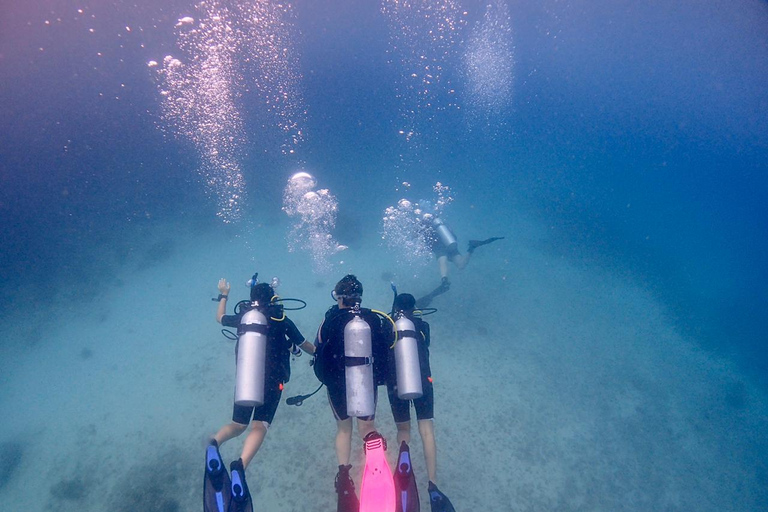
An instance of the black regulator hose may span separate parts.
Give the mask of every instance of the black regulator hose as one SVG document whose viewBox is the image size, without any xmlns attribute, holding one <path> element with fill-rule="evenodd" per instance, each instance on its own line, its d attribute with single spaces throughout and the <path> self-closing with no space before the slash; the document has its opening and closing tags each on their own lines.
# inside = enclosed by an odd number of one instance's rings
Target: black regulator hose
<svg viewBox="0 0 768 512">
<path fill-rule="evenodd" d="M 316 390 L 309 394 L 303 395 L 297 395 L 286 399 L 286 405 L 292 405 L 301 406 L 303 403 L 303 401 L 311 397 L 317 393 L 325 385 L 321 383 L 319 387 Z"/>
</svg>

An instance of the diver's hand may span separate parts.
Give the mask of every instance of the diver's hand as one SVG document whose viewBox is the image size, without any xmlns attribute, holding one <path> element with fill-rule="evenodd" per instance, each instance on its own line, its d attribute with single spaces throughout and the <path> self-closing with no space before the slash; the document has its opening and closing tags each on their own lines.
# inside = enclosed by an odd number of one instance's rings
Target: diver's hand
<svg viewBox="0 0 768 512">
<path fill-rule="evenodd" d="M 230 290 L 230 284 L 223 278 L 222 277 L 218 283 L 218 289 L 221 295 L 228 295 Z"/>
</svg>

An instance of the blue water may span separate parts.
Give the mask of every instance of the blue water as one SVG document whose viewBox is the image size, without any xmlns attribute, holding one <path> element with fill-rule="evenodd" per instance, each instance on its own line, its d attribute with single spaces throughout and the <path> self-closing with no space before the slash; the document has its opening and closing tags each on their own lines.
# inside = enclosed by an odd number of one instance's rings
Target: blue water
<svg viewBox="0 0 768 512">
<path fill-rule="evenodd" d="M 304 93 L 309 114 L 299 158 L 262 155 L 258 137 L 243 161 L 255 189 L 253 207 L 277 208 L 285 176 L 301 162 L 323 172 L 326 183 L 366 226 L 378 220 L 378 211 L 359 212 L 355 197 L 363 188 L 383 197 L 379 207 L 397 198 L 394 189 L 400 177 L 428 186 L 438 178 L 489 203 L 513 196 L 558 229 L 559 251 L 606 259 L 641 273 L 689 329 L 712 349 L 730 352 L 759 375 L 768 370 L 765 346 L 766 250 L 768 234 L 766 159 L 766 37 L 760 26 L 766 15 L 765 2 L 659 5 L 564 2 L 509 6 L 515 48 L 512 104 L 508 112 L 469 133 L 459 111 L 438 112 L 427 149 L 402 166 L 403 145 L 393 133 L 398 124 L 396 85 L 401 70 L 389 62 L 389 34 L 378 5 L 321 2 L 295 5 Z M 171 216 L 210 216 L 186 205 L 204 203 L 205 190 L 194 170 L 197 163 L 183 140 L 163 136 L 157 128 L 158 95 L 145 63 L 173 50 L 175 19 L 195 11 L 188 2 L 118 4 L 110 6 L 39 1 L 35 6 L 6 6 L 3 10 L 1 99 L 4 111 L 2 160 L 3 270 L 9 290 L 19 283 L 47 288 L 85 271 L 79 258 L 88 245 L 121 229 Z M 463 38 L 482 13 L 481 5 L 470 2 Z"/>
<path fill-rule="evenodd" d="M 488 2 L 495 8 L 506 5 L 514 51 L 509 95 L 479 121 L 467 122 L 472 101 L 461 52 L 486 11 L 486 3 L 471 1 L 456 4 L 461 20 L 447 54 L 426 55 L 441 62 L 441 81 L 430 89 L 432 105 L 421 104 L 401 88 L 406 71 L 380 3 L 348 0 L 296 1 L 291 11 L 305 120 L 294 154 L 284 154 L 260 116 L 258 91 L 252 86 L 238 100 L 247 136 L 238 154 L 248 193 L 243 204 L 244 219 L 226 225 L 218 216 L 216 197 L 199 173 L 200 155 L 189 139 L 176 135 L 163 118 L 157 76 L 147 63 L 178 52 L 176 22 L 183 16 L 198 17 L 193 3 L 181 1 L 83 2 L 43 0 L 2 5 L 0 14 L 0 314 L 12 317 L 31 305 L 17 301 L 28 293 L 39 301 L 81 300 L 73 290 L 100 288 L 124 278 L 122 265 L 134 250 L 127 241 L 164 222 L 177 222 L 202 232 L 247 230 L 255 217 L 266 222 L 286 222 L 280 210 L 285 180 L 298 169 L 310 170 L 339 202 L 339 241 L 357 249 L 369 240 L 359 234 L 379 230 L 382 211 L 406 193 L 417 200 L 439 180 L 455 191 L 455 212 L 466 212 L 471 205 L 495 228 L 512 218 L 536 219 L 550 230 L 537 249 L 580 266 L 604 268 L 637 282 L 656 297 L 679 332 L 703 351 L 731 361 L 763 391 L 768 390 L 768 126 L 768 3 L 756 0 L 649 3 L 602 1 Z M 409 122 L 420 134 L 409 142 L 397 132 Z M 146 264 L 164 259 L 163 247 L 155 247 Z M 429 52 L 428 38 L 418 31 L 414 39 Z M 412 26 L 421 27 L 423 15 L 411 14 Z M 412 121 L 404 121 L 403 112 L 417 112 Z M 515 233 L 503 233 L 514 243 Z"/>
</svg>

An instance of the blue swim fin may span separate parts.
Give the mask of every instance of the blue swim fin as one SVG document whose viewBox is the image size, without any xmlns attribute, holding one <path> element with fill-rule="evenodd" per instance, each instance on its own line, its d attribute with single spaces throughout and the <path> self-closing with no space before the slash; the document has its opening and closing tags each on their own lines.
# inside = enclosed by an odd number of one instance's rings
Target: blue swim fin
<svg viewBox="0 0 768 512">
<path fill-rule="evenodd" d="M 430 496 L 431 512 L 455 512 L 455 510 L 449 499 L 440 491 L 434 483 L 430 481 L 428 487 L 428 491 Z"/>
<path fill-rule="evenodd" d="M 230 466 L 231 480 L 231 493 L 232 497 L 230 503 L 229 512 L 253 512 L 253 507 L 250 492 L 245 477 L 245 470 L 241 459 L 232 462 Z"/>
<path fill-rule="evenodd" d="M 231 484 L 229 475 L 226 468 L 223 463 L 216 441 L 212 441 L 206 450 L 206 464 L 204 478 L 204 512 L 228 512 L 231 498 Z"/>
<path fill-rule="evenodd" d="M 413 471 L 409 449 L 407 444 L 404 440 L 401 445 L 396 467 L 394 473 L 394 479 L 396 494 L 396 507 L 395 512 L 420 512 L 420 505 L 415 476 Z"/>
</svg>

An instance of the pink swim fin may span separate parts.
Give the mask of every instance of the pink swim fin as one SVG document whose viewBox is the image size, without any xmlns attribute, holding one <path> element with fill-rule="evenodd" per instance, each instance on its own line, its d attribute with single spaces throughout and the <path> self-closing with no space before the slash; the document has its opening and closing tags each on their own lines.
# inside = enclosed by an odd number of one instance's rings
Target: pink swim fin
<svg viewBox="0 0 768 512">
<path fill-rule="evenodd" d="M 360 493 L 360 512 L 395 512 L 396 506 L 395 486 L 392 473 L 389 467 L 386 457 L 386 441 L 379 433 L 374 431 L 365 436 L 365 464 Z"/>
</svg>

